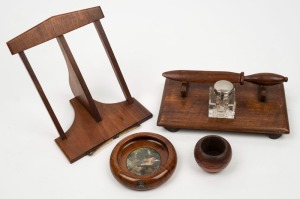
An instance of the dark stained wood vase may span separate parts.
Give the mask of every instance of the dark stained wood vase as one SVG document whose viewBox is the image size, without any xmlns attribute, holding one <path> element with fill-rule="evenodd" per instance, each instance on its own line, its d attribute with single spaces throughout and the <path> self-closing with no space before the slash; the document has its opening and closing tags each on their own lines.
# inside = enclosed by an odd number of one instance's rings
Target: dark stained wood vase
<svg viewBox="0 0 300 199">
<path fill-rule="evenodd" d="M 194 156 L 196 161 L 201 168 L 208 172 L 213 173 L 219 172 L 225 168 L 226 168 L 229 163 L 231 160 L 232 154 L 232 150 L 230 145 L 227 140 L 219 136 L 215 135 L 211 135 L 203 137 L 199 140 L 195 146 L 194 151 Z"/>
</svg>

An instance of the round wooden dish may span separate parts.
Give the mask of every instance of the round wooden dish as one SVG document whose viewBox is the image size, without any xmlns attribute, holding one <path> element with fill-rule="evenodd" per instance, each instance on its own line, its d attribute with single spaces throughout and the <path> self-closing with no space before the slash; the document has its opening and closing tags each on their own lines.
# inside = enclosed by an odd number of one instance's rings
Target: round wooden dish
<svg viewBox="0 0 300 199">
<path fill-rule="evenodd" d="M 110 168 L 115 178 L 122 184 L 131 189 L 138 190 L 149 190 L 157 187 L 170 178 L 176 168 L 177 160 L 176 152 L 171 142 L 164 137 L 153 133 L 144 132 L 134 134 L 127 137 L 122 140 L 116 145 L 111 154 L 110 161 Z"/>
</svg>

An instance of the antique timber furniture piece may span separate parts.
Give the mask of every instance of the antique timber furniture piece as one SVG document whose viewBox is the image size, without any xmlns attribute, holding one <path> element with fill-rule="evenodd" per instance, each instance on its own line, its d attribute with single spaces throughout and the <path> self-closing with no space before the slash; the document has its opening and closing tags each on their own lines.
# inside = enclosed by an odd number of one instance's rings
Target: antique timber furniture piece
<svg viewBox="0 0 300 199">
<path fill-rule="evenodd" d="M 202 169 L 208 172 L 213 173 L 219 172 L 225 168 L 226 168 L 229 163 L 231 160 L 232 154 L 232 150 L 230 145 L 227 140 L 220 136 L 214 135 L 209 135 L 200 139 L 195 146 L 194 151 L 194 156 L 197 163 Z"/>
<path fill-rule="evenodd" d="M 154 133 L 137 133 L 127 137 L 122 140 L 116 145 L 111 154 L 110 161 L 110 168 L 115 178 L 122 184 L 131 189 L 138 190 L 149 190 L 157 187 L 169 179 L 175 170 L 177 162 L 177 157 L 175 149 L 169 140 L 162 136 Z"/>
<path fill-rule="evenodd" d="M 195 71 L 179 70 L 177 71 L 169 71 L 162 74 L 166 79 L 157 124 L 158 126 L 162 126 L 168 130 L 174 132 L 182 128 L 187 129 L 196 129 L 220 131 L 229 131 L 243 133 L 250 133 L 267 134 L 270 138 L 275 139 L 279 137 L 283 134 L 289 134 L 289 127 L 287 110 L 283 82 L 287 82 L 288 78 L 277 74 L 269 73 L 262 73 L 246 76 L 242 73 L 225 72 L 215 71 Z M 208 118 L 209 87 L 219 80 L 226 80 L 232 82 L 235 88 L 236 107 L 235 114 L 235 118 L 231 120 L 216 118 Z"/>
<path fill-rule="evenodd" d="M 132 98 L 106 35 L 100 21 L 104 16 L 100 7 L 91 8 L 60 15 L 54 16 L 48 19 L 20 35 L 13 39 L 7 42 L 7 44 L 12 54 L 18 53 L 32 80 L 60 136 L 55 140 L 58 145 L 71 163 L 92 152 L 110 139 L 118 137 L 119 134 L 130 128 L 138 125 L 148 119 L 152 117 L 151 113 L 136 100 Z M 120 103 L 108 104 L 101 103 L 94 100 L 88 88 L 64 36 L 64 34 L 91 23 L 93 23 L 104 47 L 119 83 L 125 96 L 126 100 Z M 33 70 L 26 56 L 24 51 L 54 38 L 56 39 L 64 56 L 69 72 L 69 81 L 71 89 L 75 97 L 70 101 L 75 111 L 75 119 L 68 131 L 64 132 Z"/>
</svg>

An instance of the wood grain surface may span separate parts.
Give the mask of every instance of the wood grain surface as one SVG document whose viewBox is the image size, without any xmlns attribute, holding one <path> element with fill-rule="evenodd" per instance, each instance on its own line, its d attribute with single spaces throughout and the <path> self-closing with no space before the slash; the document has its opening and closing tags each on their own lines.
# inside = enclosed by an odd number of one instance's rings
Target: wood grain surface
<svg viewBox="0 0 300 199">
<path fill-rule="evenodd" d="M 288 81 L 288 78 L 278 74 L 270 73 L 259 73 L 246 76 L 245 77 L 244 72 L 238 73 L 223 71 L 202 71 L 182 70 L 176 70 L 172 71 L 164 72 L 162 75 L 167 78 L 170 79 L 183 82 L 210 83 L 214 83 L 220 80 L 225 80 L 229 81 L 233 83 L 237 83 L 244 84 L 244 81 L 259 85 L 268 86 L 279 84 Z"/>
<path fill-rule="evenodd" d="M 58 145 L 71 163 L 92 152 L 113 138 L 117 137 L 126 130 L 138 125 L 152 117 L 151 113 L 136 100 L 132 98 L 123 76 L 100 21 L 104 16 L 100 7 L 91 8 L 54 16 L 48 19 L 6 43 L 12 54 L 18 53 L 26 68 L 57 130 L 60 136 L 55 140 Z M 109 59 L 127 101 L 113 104 L 106 104 L 98 102 L 93 99 L 84 79 L 66 40 L 64 34 L 93 22 L 107 54 Z M 24 51 L 30 48 L 43 43 L 54 38 L 56 38 L 66 61 L 69 73 L 69 81 L 71 89 L 75 97 L 71 100 L 75 113 L 75 118 L 72 125 L 65 134 L 39 82 L 26 56 Z"/>
<path fill-rule="evenodd" d="M 209 135 L 200 139 L 196 144 L 194 150 L 194 156 L 196 161 L 199 166 L 207 172 L 211 173 L 215 173 L 219 172 L 227 167 L 231 160 L 232 156 L 232 150 L 231 146 L 227 140 L 220 136 L 214 135 Z"/>
<path fill-rule="evenodd" d="M 267 94 L 265 102 L 261 102 L 258 94 L 259 86 L 254 84 L 245 82 L 245 84 L 234 83 L 236 91 L 236 111 L 234 119 L 208 118 L 209 87 L 214 83 L 190 83 L 187 96 L 183 98 L 181 96 L 181 82 L 168 79 L 166 79 L 162 100 L 157 123 L 158 126 L 162 126 L 173 131 L 180 129 L 197 129 L 217 131 L 230 131 L 238 133 L 253 133 L 273 135 L 273 139 L 282 134 L 289 134 L 289 127 L 287 109 L 286 105 L 284 88 L 283 84 L 279 84 L 265 87 Z"/>
<path fill-rule="evenodd" d="M 27 31 L 23 33 L 11 40 L 7 42 L 7 44 L 12 54 L 15 54 L 26 50 L 33 47 L 62 35 L 98 20 L 104 17 L 101 8 L 99 7 L 95 7 L 82 10 L 59 15 L 51 17 Z"/>
<path fill-rule="evenodd" d="M 95 150 L 103 144 L 111 139 L 116 137 L 126 130 L 139 125 L 143 122 L 152 117 L 152 114 L 137 101 L 133 98 L 134 102 L 130 104 L 126 101 L 121 102 L 112 104 L 106 104 L 95 101 L 96 106 L 101 115 L 104 115 L 101 122 L 96 122 L 93 118 L 80 102 L 75 98 L 70 101 L 75 111 L 75 116 L 74 121 L 72 125 L 66 133 L 67 139 L 63 140 L 61 138 L 57 138 L 55 141 L 71 163 L 72 163 Z"/>
<path fill-rule="evenodd" d="M 162 136 L 154 133 L 144 132 L 140 133 L 137 133 L 127 137 L 120 141 L 113 150 L 111 154 L 110 161 L 110 167 L 113 174 L 116 179 L 122 184 L 127 187 L 131 189 L 138 190 L 146 190 L 153 189 L 159 186 L 169 179 L 172 175 L 176 167 L 177 161 L 177 157 L 175 149 L 169 140 Z M 128 170 L 126 161 L 130 153 L 140 148 L 150 148 L 155 150 L 159 153 L 161 161 L 160 166 L 157 170 L 150 174 L 142 176 L 136 175 Z"/>
</svg>

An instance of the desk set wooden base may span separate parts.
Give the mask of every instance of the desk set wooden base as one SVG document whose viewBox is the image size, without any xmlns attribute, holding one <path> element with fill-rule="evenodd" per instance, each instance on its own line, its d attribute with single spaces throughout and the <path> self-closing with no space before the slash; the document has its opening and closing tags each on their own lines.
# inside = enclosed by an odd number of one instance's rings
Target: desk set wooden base
<svg viewBox="0 0 300 199">
<path fill-rule="evenodd" d="M 137 125 L 152 117 L 152 114 L 136 100 L 132 98 L 110 45 L 100 21 L 104 16 L 100 7 L 92 8 L 73 12 L 56 16 L 50 18 L 6 43 L 12 54 L 18 53 L 35 85 L 36 88 L 45 105 L 60 136 L 55 140 L 58 145 L 71 163 L 92 152 L 109 140 L 118 137 L 118 135 L 132 127 Z M 107 54 L 126 99 L 126 101 L 113 104 L 106 104 L 98 102 L 93 99 L 65 38 L 64 34 L 81 27 L 89 24 L 93 23 L 96 29 Z M 73 124 L 65 134 L 62 128 L 26 56 L 24 51 L 54 38 L 56 38 L 66 61 L 68 67 L 70 86 L 75 97 L 70 101 L 75 111 L 75 118 Z"/>
<path fill-rule="evenodd" d="M 289 127 L 284 88 L 282 82 L 286 82 L 287 78 L 276 74 L 268 73 L 255 74 L 245 77 L 243 72 L 242 74 L 228 72 L 206 71 L 170 71 L 162 74 L 166 78 L 157 125 L 162 126 L 168 130 L 174 132 L 180 129 L 197 129 L 219 131 L 229 131 L 239 133 L 250 133 L 267 134 L 271 138 L 275 139 L 279 137 L 283 134 L 289 134 Z M 219 80 L 227 80 L 233 83 L 236 90 L 236 107 L 234 119 L 208 118 L 209 87 Z"/>
</svg>

